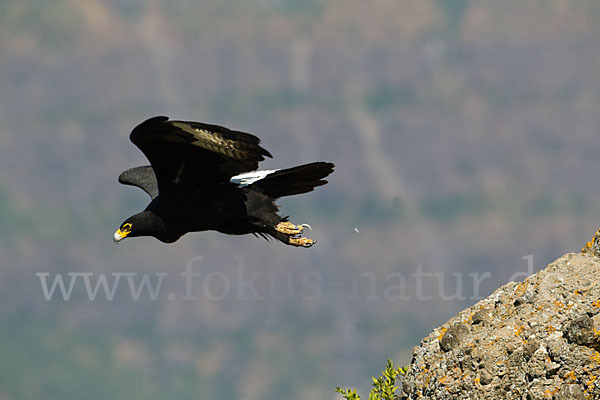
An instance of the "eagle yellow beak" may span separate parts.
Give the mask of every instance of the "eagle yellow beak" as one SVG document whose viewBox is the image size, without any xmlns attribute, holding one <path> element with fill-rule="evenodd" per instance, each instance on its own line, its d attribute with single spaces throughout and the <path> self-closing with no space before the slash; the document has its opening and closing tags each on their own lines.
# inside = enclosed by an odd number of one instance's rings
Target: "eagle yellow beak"
<svg viewBox="0 0 600 400">
<path fill-rule="evenodd" d="M 113 238 L 114 243 L 118 244 L 121 240 L 125 238 L 131 231 L 123 231 L 120 229 L 114 233 Z"/>
</svg>

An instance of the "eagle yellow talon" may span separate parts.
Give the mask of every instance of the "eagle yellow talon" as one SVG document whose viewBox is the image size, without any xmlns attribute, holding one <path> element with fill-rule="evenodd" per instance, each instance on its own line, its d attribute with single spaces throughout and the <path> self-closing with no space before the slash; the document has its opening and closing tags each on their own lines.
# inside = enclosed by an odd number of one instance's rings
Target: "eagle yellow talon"
<svg viewBox="0 0 600 400">
<path fill-rule="evenodd" d="M 297 226 L 291 223 L 286 221 L 287 222 L 281 222 L 277 225 L 275 229 L 279 232 L 288 235 L 296 235 L 302 233 L 304 229 L 302 226 Z"/>
<path fill-rule="evenodd" d="M 316 243 L 316 240 L 310 239 L 312 238 L 300 237 L 301 238 L 290 237 L 289 240 L 289 244 L 300 247 L 306 247 L 306 248 L 310 247 Z"/>
</svg>

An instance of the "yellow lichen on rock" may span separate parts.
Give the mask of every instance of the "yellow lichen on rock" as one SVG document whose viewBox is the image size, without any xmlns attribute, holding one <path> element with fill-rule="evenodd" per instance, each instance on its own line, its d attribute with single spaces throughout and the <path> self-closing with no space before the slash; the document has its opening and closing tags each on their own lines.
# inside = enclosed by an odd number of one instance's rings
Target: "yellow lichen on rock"
<svg viewBox="0 0 600 400">
<path fill-rule="evenodd" d="M 585 246 L 581 249 L 582 254 L 588 254 L 600 257 L 600 228 L 594 235 L 591 241 L 587 242 Z"/>
</svg>

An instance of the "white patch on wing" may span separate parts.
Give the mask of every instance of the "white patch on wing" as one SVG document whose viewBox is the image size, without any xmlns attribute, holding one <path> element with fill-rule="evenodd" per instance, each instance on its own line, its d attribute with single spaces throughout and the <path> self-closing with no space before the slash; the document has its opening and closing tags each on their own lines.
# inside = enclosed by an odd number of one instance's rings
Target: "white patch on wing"
<svg viewBox="0 0 600 400">
<path fill-rule="evenodd" d="M 235 176 L 230 179 L 230 182 L 242 186 L 246 186 L 264 178 L 270 174 L 280 170 L 277 169 L 275 170 L 259 170 L 251 172 L 245 173 Z"/>
</svg>

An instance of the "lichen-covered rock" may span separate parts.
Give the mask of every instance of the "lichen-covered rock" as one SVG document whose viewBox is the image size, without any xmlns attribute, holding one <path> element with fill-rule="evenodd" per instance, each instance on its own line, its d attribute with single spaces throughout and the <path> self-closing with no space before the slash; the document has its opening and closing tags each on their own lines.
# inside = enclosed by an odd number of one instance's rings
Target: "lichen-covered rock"
<svg viewBox="0 0 600 400">
<path fill-rule="evenodd" d="M 461 341 L 470 333 L 467 327 L 461 324 L 456 324 L 447 329 L 443 335 L 440 341 L 440 347 L 445 351 L 449 351 L 454 348 L 460 345 Z"/>
<path fill-rule="evenodd" d="M 509 283 L 496 290 L 492 295 L 460 313 L 430 334 L 413 350 L 413 358 L 403 382 L 400 399 L 555 399 L 600 399 L 600 293 L 600 258 L 590 251 L 586 255 L 568 254 L 553 262 L 545 269 L 529 277 L 523 283 Z"/>
</svg>

